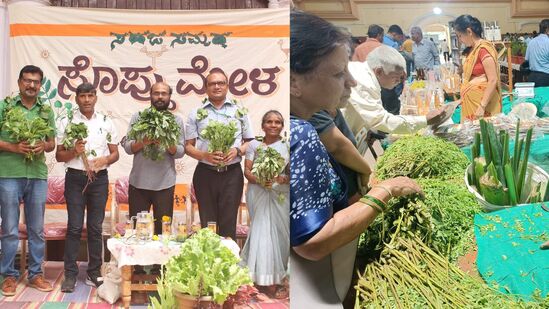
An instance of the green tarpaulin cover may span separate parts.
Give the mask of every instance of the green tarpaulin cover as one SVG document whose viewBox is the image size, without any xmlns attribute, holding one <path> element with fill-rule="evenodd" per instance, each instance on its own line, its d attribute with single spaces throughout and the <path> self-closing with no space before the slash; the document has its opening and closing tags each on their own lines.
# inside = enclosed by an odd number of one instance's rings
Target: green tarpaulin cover
<svg viewBox="0 0 549 309">
<path fill-rule="evenodd" d="M 549 250 L 541 250 L 540 245 L 549 239 L 549 212 L 542 210 L 541 203 L 510 208 L 490 213 L 478 214 L 474 218 L 476 242 L 478 246 L 477 267 L 483 279 L 488 283 L 496 284 L 501 292 L 513 294 L 519 294 L 528 300 L 537 288 L 543 297 L 549 293 Z"/>
</svg>

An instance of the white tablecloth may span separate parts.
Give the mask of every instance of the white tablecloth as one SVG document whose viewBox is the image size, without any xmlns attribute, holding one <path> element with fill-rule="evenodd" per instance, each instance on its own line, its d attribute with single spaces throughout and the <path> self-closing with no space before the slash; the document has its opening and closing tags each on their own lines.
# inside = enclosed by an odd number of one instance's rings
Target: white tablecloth
<svg viewBox="0 0 549 309">
<path fill-rule="evenodd" d="M 165 264 L 171 257 L 179 254 L 181 250 L 181 243 L 171 241 L 167 243 L 160 241 L 149 241 L 141 244 L 139 243 L 132 243 L 123 238 L 110 238 L 107 242 L 107 247 L 111 254 L 118 262 L 118 268 L 127 265 L 140 265 Z M 221 239 L 222 244 L 226 246 L 238 257 L 240 249 L 235 241 L 227 239 Z"/>
</svg>

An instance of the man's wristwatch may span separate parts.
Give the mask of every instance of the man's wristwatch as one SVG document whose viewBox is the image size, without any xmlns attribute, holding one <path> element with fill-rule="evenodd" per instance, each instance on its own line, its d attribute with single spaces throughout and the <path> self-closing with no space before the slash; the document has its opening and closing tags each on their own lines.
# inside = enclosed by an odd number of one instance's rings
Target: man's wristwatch
<svg viewBox="0 0 549 309">
<path fill-rule="evenodd" d="M 239 147 L 235 147 L 237 151 L 237 155 L 241 157 L 242 156 L 242 152 L 240 148 Z"/>
</svg>

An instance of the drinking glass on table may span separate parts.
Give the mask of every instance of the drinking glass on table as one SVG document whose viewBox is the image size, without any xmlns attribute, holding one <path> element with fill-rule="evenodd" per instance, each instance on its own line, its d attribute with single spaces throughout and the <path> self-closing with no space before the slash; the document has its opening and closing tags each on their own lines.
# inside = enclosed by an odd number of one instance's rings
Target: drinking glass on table
<svg viewBox="0 0 549 309">
<path fill-rule="evenodd" d="M 217 233 L 217 225 L 215 221 L 208 221 L 207 224 L 207 228 L 209 228 L 212 232 Z"/>
</svg>

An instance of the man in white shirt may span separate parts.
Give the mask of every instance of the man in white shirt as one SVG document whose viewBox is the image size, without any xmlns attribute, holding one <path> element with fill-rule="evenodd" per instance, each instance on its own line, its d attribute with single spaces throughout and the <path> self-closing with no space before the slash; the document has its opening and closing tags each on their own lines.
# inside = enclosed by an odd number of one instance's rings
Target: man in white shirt
<svg viewBox="0 0 549 309">
<path fill-rule="evenodd" d="M 65 279 L 62 284 L 61 291 L 69 294 L 74 291 L 78 269 L 76 262 L 84 220 L 85 209 L 87 213 L 86 217 L 88 248 L 88 264 L 86 284 L 98 287 L 103 282 L 99 281 L 102 259 L 102 225 L 104 218 L 109 184 L 107 168 L 119 159 L 118 144 L 118 135 L 114 125 L 110 118 L 103 114 L 95 111 L 95 105 L 97 101 L 96 90 L 91 83 L 83 83 L 76 88 L 76 101 L 78 108 L 73 114 L 61 120 L 58 126 L 58 144 L 56 154 L 57 161 L 65 163 L 66 170 L 64 195 L 66 200 L 68 216 L 68 221 L 64 255 L 64 261 Z M 85 124 L 87 131 L 87 138 L 75 140 L 74 145 L 64 147 L 63 140 L 67 136 L 66 129 L 69 124 Z"/>
<path fill-rule="evenodd" d="M 404 116 L 391 114 L 383 108 L 381 100 L 381 88 L 392 89 L 401 82 L 406 75 L 405 69 L 406 65 L 405 60 L 396 49 L 384 45 L 378 47 L 369 54 L 366 62 L 349 62 L 348 68 L 358 84 L 352 89 L 349 103 L 342 111 L 348 124 L 355 135 L 360 148 L 361 141 L 366 137 L 367 130 L 375 130 L 390 133 L 402 134 L 413 133 L 429 125 L 437 125 L 447 118 L 445 106 L 431 111 L 425 116 Z"/>
</svg>

